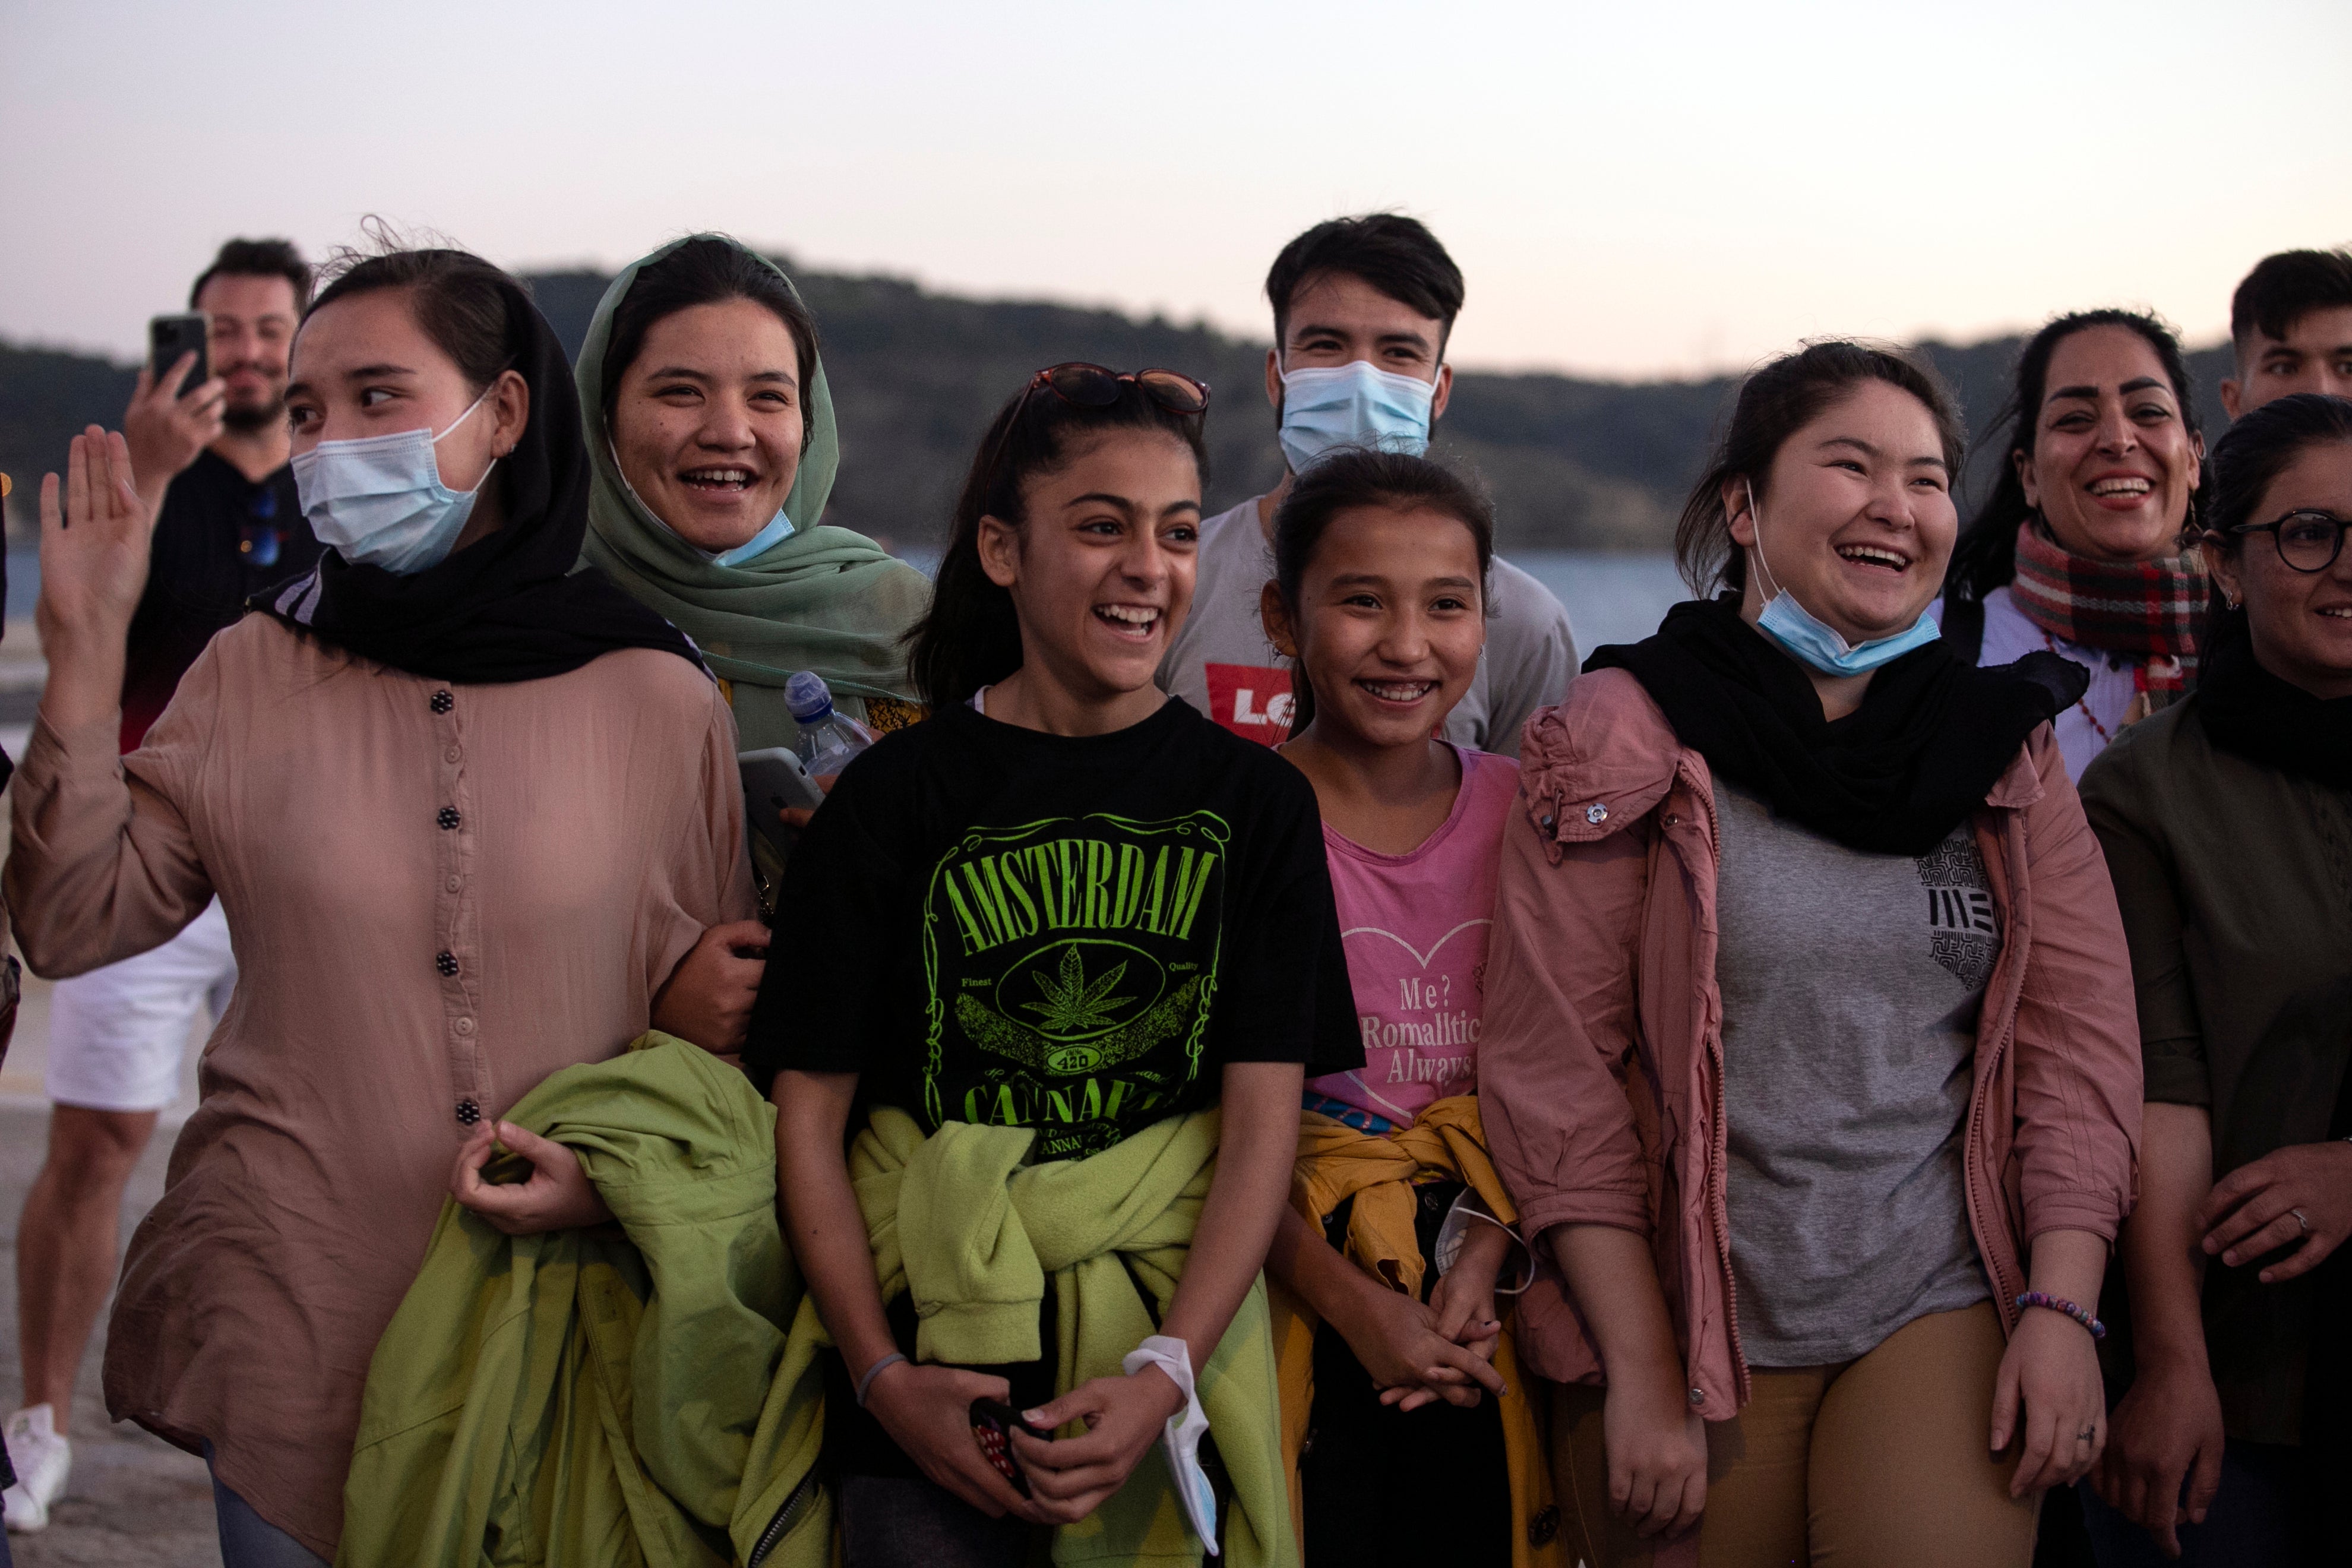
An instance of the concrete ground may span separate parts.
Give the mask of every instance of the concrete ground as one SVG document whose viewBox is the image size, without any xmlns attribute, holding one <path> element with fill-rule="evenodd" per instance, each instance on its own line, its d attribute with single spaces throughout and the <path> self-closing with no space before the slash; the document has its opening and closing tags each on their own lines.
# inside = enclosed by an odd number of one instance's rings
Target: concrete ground
<svg viewBox="0 0 2352 1568">
<path fill-rule="evenodd" d="M 203 1463 L 129 1425 L 110 1423 L 100 1397 L 100 1371 L 104 1338 L 102 1322 L 84 1358 L 72 1415 L 73 1469 L 66 1497 L 54 1506 L 47 1531 L 8 1537 L 17 1568 L 216 1568 L 220 1563 L 207 1472 Z M 0 1241 L 6 1261 L 0 1268 L 0 1410 L 16 1409 L 22 1391 L 16 1327 L 16 1234 L 26 1192 L 39 1167 L 46 1143 L 47 1104 L 10 1094 L 0 1104 Z M 131 1179 L 123 1207 L 123 1237 L 161 1194 L 173 1127 L 161 1129 Z M 18 1065 L 13 1049 L 8 1066 L 13 1078 Z"/>
</svg>

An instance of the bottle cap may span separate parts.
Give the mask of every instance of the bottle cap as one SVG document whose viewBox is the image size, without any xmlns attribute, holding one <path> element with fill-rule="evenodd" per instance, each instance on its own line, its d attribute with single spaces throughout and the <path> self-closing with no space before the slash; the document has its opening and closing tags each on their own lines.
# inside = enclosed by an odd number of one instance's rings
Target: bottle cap
<svg viewBox="0 0 2352 1568">
<path fill-rule="evenodd" d="M 831 713 L 833 705 L 829 688 L 822 677 L 811 670 L 802 670 L 790 675 L 784 689 L 788 710 L 797 723 L 805 726 L 820 721 Z"/>
</svg>

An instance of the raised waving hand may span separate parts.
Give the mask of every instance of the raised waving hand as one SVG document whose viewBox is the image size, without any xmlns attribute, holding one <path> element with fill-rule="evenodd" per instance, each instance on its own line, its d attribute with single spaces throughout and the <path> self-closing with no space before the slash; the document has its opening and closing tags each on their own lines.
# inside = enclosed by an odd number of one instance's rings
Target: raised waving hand
<svg viewBox="0 0 2352 1568">
<path fill-rule="evenodd" d="M 93 425 L 71 441 L 66 474 L 44 476 L 39 505 L 41 589 L 35 617 L 50 671 L 39 708 L 52 727 L 68 729 L 108 718 L 119 710 L 128 629 L 146 583 L 154 512 L 140 499 L 125 437 Z"/>
</svg>

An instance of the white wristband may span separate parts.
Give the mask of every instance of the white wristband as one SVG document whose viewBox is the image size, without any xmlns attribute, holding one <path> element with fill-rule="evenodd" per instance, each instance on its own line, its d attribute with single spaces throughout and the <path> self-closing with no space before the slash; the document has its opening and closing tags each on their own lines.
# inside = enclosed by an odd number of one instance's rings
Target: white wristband
<svg viewBox="0 0 2352 1568">
<path fill-rule="evenodd" d="M 1167 1420 L 1162 1434 L 1163 1453 L 1189 1522 L 1209 1555 L 1218 1555 L 1215 1494 L 1197 1457 L 1198 1444 L 1210 1426 L 1200 1406 L 1187 1343 L 1180 1339 L 1156 1335 L 1146 1339 L 1123 1359 L 1123 1371 L 1130 1377 L 1146 1366 L 1158 1365 L 1185 1395 L 1185 1409 Z"/>
</svg>

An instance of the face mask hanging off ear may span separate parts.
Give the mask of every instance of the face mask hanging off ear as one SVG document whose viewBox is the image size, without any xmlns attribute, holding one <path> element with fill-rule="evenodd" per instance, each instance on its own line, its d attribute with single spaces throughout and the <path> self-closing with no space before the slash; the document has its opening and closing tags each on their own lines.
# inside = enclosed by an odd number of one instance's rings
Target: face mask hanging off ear
<svg viewBox="0 0 2352 1568">
<path fill-rule="evenodd" d="M 795 531 L 795 526 L 781 508 L 774 518 L 745 543 L 708 556 L 713 564 L 731 568 L 751 561 Z"/>
<path fill-rule="evenodd" d="M 1770 595 L 1756 624 L 1767 635 L 1798 660 L 1828 676 L 1851 676 L 1867 673 L 1940 637 L 1940 626 L 1923 613 L 1903 632 L 1855 645 L 1806 610 L 1793 595 L 1779 585 L 1765 559 L 1761 537 L 1760 510 L 1750 484 L 1749 509 L 1756 537 L 1755 555 Z"/>
<path fill-rule="evenodd" d="M 796 527 L 782 508 L 767 524 L 742 544 L 719 552 L 704 551 L 678 533 L 634 490 L 608 438 L 608 451 L 615 478 L 642 514 L 685 547 L 715 565 L 730 568 L 751 562 L 796 531 Z"/>
<path fill-rule="evenodd" d="M 370 564 L 397 574 L 414 574 L 438 563 L 452 552 L 490 469 L 472 491 L 454 492 L 442 484 L 436 452 L 437 443 L 467 421 L 490 394 L 487 387 L 466 412 L 437 436 L 426 427 L 367 437 L 324 441 L 290 461 L 302 510 L 316 536 L 352 565 Z"/>
</svg>

